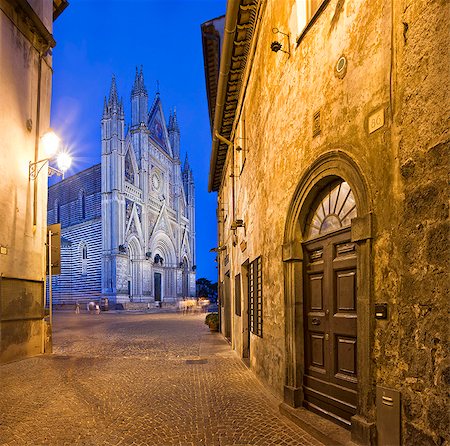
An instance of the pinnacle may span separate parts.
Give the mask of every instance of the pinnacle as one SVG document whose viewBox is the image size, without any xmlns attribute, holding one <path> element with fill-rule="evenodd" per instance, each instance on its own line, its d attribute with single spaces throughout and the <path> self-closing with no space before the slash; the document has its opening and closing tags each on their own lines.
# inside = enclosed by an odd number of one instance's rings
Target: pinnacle
<svg viewBox="0 0 450 446">
<path fill-rule="evenodd" d="M 140 94 L 147 95 L 147 90 L 145 86 L 144 79 L 143 69 L 143 65 L 140 66 L 140 72 L 136 66 L 136 70 L 134 83 L 131 94 L 134 95 L 138 95 Z"/>
<path fill-rule="evenodd" d="M 111 107 L 112 106 L 116 106 L 117 108 L 118 103 L 118 99 L 116 81 L 114 73 L 112 76 L 111 89 L 110 87 L 109 101 L 108 105 Z"/>
</svg>

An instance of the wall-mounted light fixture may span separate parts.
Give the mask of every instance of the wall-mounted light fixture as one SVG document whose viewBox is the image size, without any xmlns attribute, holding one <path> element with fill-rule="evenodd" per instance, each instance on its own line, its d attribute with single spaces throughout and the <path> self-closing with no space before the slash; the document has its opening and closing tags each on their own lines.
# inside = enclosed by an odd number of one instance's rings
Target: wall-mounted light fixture
<svg viewBox="0 0 450 446">
<path fill-rule="evenodd" d="M 217 247 L 211 248 L 209 252 L 219 252 L 223 251 L 227 249 L 226 245 L 221 245 L 223 246 L 219 246 Z"/>
<path fill-rule="evenodd" d="M 65 171 L 69 169 L 72 160 L 69 154 L 64 151 L 60 151 L 56 158 L 58 168 L 52 167 L 49 163 L 55 156 L 58 151 L 60 143 L 60 138 L 52 131 L 50 130 L 41 137 L 40 142 L 46 156 L 46 158 L 33 162 L 30 161 L 29 166 L 29 178 L 34 181 L 38 176 L 45 164 L 48 163 L 48 176 L 57 175 L 63 177 Z"/>
<path fill-rule="evenodd" d="M 235 230 L 239 227 L 241 227 L 245 228 L 245 224 L 243 220 L 241 219 L 236 219 L 231 225 L 231 230 Z"/>
<path fill-rule="evenodd" d="M 290 38 L 289 34 L 287 34 L 281 31 L 277 28 L 273 28 L 272 30 L 273 34 L 281 34 L 287 37 L 287 42 L 288 40 L 287 46 L 288 52 L 283 49 L 282 50 L 283 46 L 279 41 L 273 41 L 271 44 L 271 50 L 276 53 L 280 51 L 285 53 L 289 55 L 287 56 L 290 57 Z"/>
</svg>

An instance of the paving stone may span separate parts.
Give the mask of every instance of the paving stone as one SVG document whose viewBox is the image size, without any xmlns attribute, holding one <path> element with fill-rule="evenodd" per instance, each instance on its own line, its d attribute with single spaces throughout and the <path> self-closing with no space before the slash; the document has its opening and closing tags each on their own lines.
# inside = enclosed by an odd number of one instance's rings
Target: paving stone
<svg viewBox="0 0 450 446">
<path fill-rule="evenodd" d="M 203 446 L 310 445 L 318 446 L 322 444 L 278 413 L 276 402 L 235 355 L 219 334 L 211 333 L 203 323 L 204 315 L 181 315 L 174 313 L 103 313 L 99 315 L 55 313 L 54 354 L 3 365 L 1 371 L 2 404 L 0 416 L 0 445 L 8 446 L 47 445 L 121 446 L 140 445 L 163 446 Z"/>
</svg>

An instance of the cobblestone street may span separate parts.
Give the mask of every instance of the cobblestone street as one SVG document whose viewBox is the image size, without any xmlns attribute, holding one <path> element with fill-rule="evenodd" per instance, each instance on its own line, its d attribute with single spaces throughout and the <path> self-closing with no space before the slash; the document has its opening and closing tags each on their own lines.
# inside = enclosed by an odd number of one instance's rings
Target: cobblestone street
<svg viewBox="0 0 450 446">
<path fill-rule="evenodd" d="M 312 445 L 321 446 L 319 442 L 279 414 L 276 400 L 269 394 L 235 355 L 220 335 L 210 333 L 208 327 L 203 324 L 204 315 L 183 315 L 172 313 L 105 313 L 99 315 L 58 313 L 54 317 L 54 354 L 8 364 L 1 367 L 1 393 L 0 444 L 5 445 L 181 445 Z"/>
</svg>

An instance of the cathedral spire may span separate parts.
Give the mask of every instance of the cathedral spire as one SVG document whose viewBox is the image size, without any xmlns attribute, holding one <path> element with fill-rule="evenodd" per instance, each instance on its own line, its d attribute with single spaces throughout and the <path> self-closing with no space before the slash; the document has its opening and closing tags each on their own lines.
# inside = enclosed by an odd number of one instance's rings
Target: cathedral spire
<svg viewBox="0 0 450 446">
<path fill-rule="evenodd" d="M 109 97 L 109 104 L 108 102 L 109 107 L 117 107 L 118 105 L 118 99 L 116 81 L 115 76 L 113 73 L 112 79 Z"/>
<path fill-rule="evenodd" d="M 172 129 L 175 131 L 180 132 L 177 120 L 176 107 L 174 107 L 174 110 L 172 120 Z"/>
<path fill-rule="evenodd" d="M 188 155 L 186 152 L 185 159 L 183 169 L 183 170 L 187 172 L 188 170 L 189 172 L 190 168 L 188 157 Z"/>
<path fill-rule="evenodd" d="M 131 114 L 131 123 L 132 127 L 138 127 L 142 124 L 147 124 L 148 115 L 148 95 L 147 90 L 145 86 L 143 70 L 142 64 L 139 71 L 136 66 L 136 70 L 134 84 L 131 93 L 131 101 L 132 105 Z"/>
<path fill-rule="evenodd" d="M 139 80 L 140 92 L 146 95 L 147 95 L 147 90 L 145 86 L 143 70 L 143 65 L 141 65 L 139 76 Z"/>
<path fill-rule="evenodd" d="M 104 98 L 103 116 L 104 118 L 108 113 L 108 106 L 106 96 Z"/>
<path fill-rule="evenodd" d="M 135 78 L 131 94 L 134 95 L 139 93 L 139 74 L 137 66 L 136 69 Z"/>
</svg>

